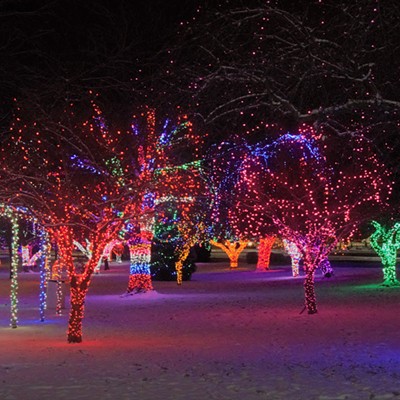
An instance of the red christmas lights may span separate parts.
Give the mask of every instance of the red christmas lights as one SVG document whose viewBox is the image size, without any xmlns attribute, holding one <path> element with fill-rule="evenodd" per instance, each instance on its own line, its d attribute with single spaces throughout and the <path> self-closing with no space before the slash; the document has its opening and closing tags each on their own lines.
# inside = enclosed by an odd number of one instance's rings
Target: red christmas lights
<svg viewBox="0 0 400 400">
<path fill-rule="evenodd" d="M 276 239 L 276 236 L 267 236 L 267 237 L 260 239 L 258 250 L 258 259 L 256 269 L 258 271 L 264 271 L 269 269 L 271 251 L 274 243 Z"/>
<path fill-rule="evenodd" d="M 281 235 L 295 244 L 303 256 L 304 266 L 306 274 L 304 283 L 306 308 L 310 314 L 317 312 L 314 284 L 314 276 L 316 268 L 327 259 L 328 254 L 340 240 L 351 237 L 358 224 L 369 219 L 383 207 L 391 194 L 391 184 L 387 170 L 379 161 L 366 141 L 362 137 L 340 138 L 314 134 L 310 128 L 295 135 L 284 135 L 273 143 L 255 147 L 252 156 L 245 160 L 237 190 L 242 195 L 241 206 L 257 214 L 264 214 L 271 218 Z"/>
</svg>

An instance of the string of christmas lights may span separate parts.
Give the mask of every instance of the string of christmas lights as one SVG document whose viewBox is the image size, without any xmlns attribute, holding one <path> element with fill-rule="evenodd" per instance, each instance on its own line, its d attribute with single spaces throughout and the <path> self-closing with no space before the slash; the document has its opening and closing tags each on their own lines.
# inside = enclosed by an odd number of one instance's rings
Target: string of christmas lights
<svg viewBox="0 0 400 400">
<path fill-rule="evenodd" d="M 396 273 L 397 254 L 400 247 L 400 223 L 396 222 L 393 226 L 390 227 L 382 225 L 376 221 L 372 221 L 375 231 L 370 237 L 370 242 L 371 246 L 381 259 L 383 268 L 383 285 L 391 287 L 400 285 L 400 283 L 397 278 Z"/>
<path fill-rule="evenodd" d="M 151 252 L 151 247 L 153 235 L 153 226 L 154 222 L 150 219 L 147 221 L 143 221 L 139 226 L 140 232 L 136 234 L 128 242 L 130 253 L 130 273 L 127 291 L 128 294 L 139 293 L 150 291 L 154 289 L 152 283 L 150 270 Z"/>
<path fill-rule="evenodd" d="M 292 275 L 295 277 L 299 275 L 299 267 L 300 261 L 302 257 L 301 253 L 295 243 L 288 240 L 284 238 L 283 240 L 284 248 L 291 258 Z"/>
<path fill-rule="evenodd" d="M 276 236 L 268 236 L 261 239 L 260 238 L 258 249 L 258 258 L 256 267 L 256 271 L 265 271 L 269 269 L 270 263 L 270 257 L 272 248 L 274 243 L 276 239 Z"/>
<path fill-rule="evenodd" d="M 226 239 L 223 243 L 212 240 L 211 239 L 210 244 L 220 248 L 224 251 L 229 258 L 230 262 L 230 269 L 234 269 L 238 268 L 238 263 L 239 257 L 242 252 L 247 246 L 249 241 L 247 240 L 240 240 L 232 242 L 227 240 Z"/>
</svg>

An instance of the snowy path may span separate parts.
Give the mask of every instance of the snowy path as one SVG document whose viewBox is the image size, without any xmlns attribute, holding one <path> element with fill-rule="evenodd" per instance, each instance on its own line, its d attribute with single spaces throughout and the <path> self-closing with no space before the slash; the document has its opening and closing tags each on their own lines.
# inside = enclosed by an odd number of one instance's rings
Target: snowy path
<svg viewBox="0 0 400 400">
<path fill-rule="evenodd" d="M 6 271 L 0 269 L 0 400 L 68 399 L 183 399 L 188 400 L 225 399 L 229 400 L 284 399 L 304 400 L 315 399 L 400 399 L 400 289 L 383 289 L 377 284 L 382 280 L 379 268 L 367 268 L 359 264 L 352 268 L 342 262 L 336 269 L 332 280 L 318 278 L 316 283 L 319 311 L 317 315 L 299 314 L 303 306 L 302 280 L 291 278 L 289 266 L 276 268 L 266 273 L 253 273 L 254 266 L 245 264 L 237 271 L 230 271 L 225 262 L 200 264 L 191 281 L 179 287 L 173 282 L 154 282 L 156 291 L 150 294 L 121 297 L 127 285 L 128 265 L 111 264 L 111 270 L 95 276 L 88 295 L 84 325 L 84 344 L 66 344 L 67 311 L 57 318 L 50 309 L 46 323 L 38 323 L 37 274 L 20 274 L 20 326 L 16 329 L 9 328 L 9 281 Z"/>
</svg>

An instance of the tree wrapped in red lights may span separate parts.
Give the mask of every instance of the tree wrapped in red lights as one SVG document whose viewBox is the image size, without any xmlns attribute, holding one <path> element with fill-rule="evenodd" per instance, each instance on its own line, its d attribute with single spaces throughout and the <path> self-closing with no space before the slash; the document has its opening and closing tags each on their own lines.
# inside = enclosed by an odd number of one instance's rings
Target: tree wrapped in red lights
<svg viewBox="0 0 400 400">
<path fill-rule="evenodd" d="M 48 230 L 58 249 L 58 264 L 68 271 L 71 299 L 68 333 L 68 342 L 82 342 L 82 324 L 85 298 L 90 284 L 92 275 L 99 261 L 106 243 L 116 236 L 126 218 L 134 212 L 140 183 L 137 179 L 136 139 L 130 130 L 117 130 L 108 126 L 100 109 L 93 100 L 93 95 L 76 103 L 54 103 L 52 109 L 46 108 L 41 114 L 31 115 L 28 103 L 17 108 L 9 137 L 1 148 L 1 177 L 6 184 L 3 191 L 10 204 L 24 204 Z M 73 240 L 82 241 L 87 238 L 91 244 L 91 256 L 82 268 L 74 263 L 73 254 Z"/>
<path fill-rule="evenodd" d="M 314 279 L 315 270 L 340 240 L 350 237 L 361 222 L 369 219 L 385 205 L 391 193 L 391 185 L 389 174 L 363 137 L 340 138 L 314 134 L 311 130 L 292 135 L 287 133 L 271 144 L 255 146 L 252 153 L 252 157 L 248 157 L 243 164 L 240 181 L 237 188 L 242 197 L 240 207 L 245 207 L 270 216 L 282 236 L 293 242 L 302 254 L 306 274 L 304 283 L 305 293 L 305 306 L 310 314 L 317 313 Z"/>
</svg>

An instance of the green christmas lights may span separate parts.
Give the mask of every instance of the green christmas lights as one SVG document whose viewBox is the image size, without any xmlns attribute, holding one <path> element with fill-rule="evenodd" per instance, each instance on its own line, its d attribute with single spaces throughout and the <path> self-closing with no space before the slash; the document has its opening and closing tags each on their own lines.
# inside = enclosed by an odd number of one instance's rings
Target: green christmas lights
<svg viewBox="0 0 400 400">
<path fill-rule="evenodd" d="M 10 301 L 11 309 L 10 326 L 13 328 L 17 328 L 18 324 L 18 320 L 17 316 L 18 312 L 18 267 L 19 257 L 18 253 L 19 239 L 19 230 L 18 217 L 16 214 L 15 210 L 8 206 L 0 205 L 0 216 L 6 217 L 11 223 L 12 238 L 11 249 L 11 282 Z"/>
<path fill-rule="evenodd" d="M 375 221 L 371 221 L 376 230 L 370 237 L 370 242 L 371 246 L 379 256 L 381 259 L 383 267 L 383 277 L 384 279 L 383 286 L 399 286 L 400 284 L 396 276 L 396 264 L 397 252 L 400 247 L 400 223 L 398 222 L 394 224 L 391 228 L 382 225 Z"/>
</svg>

